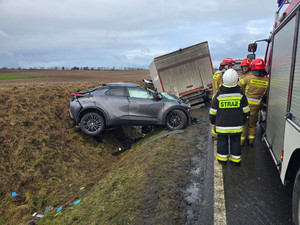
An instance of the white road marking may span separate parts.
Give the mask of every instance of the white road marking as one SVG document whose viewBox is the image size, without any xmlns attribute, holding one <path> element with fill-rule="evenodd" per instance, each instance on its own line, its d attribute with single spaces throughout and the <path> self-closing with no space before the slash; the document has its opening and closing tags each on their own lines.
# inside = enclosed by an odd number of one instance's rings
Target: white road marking
<svg viewBox="0 0 300 225">
<path fill-rule="evenodd" d="M 224 190 L 223 179 L 222 166 L 218 163 L 216 159 L 217 145 L 217 141 L 214 141 L 214 225 L 226 225 L 227 223 L 226 213 L 225 202 Z"/>
</svg>

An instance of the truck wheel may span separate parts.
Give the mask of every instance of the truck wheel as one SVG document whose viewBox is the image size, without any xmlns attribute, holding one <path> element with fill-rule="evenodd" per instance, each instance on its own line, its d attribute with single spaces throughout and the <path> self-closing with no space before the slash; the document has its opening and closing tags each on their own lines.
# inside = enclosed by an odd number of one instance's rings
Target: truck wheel
<svg viewBox="0 0 300 225">
<path fill-rule="evenodd" d="M 176 110 L 173 110 L 167 115 L 166 120 L 166 125 L 168 129 L 173 130 L 177 130 L 181 129 L 185 127 L 187 123 L 187 118 L 184 112 L 180 110 L 174 109 Z"/>
<path fill-rule="evenodd" d="M 99 114 L 94 112 L 88 112 L 90 113 L 86 113 L 82 118 L 80 122 L 80 127 L 82 132 L 90 136 L 95 136 L 99 134 L 103 131 L 105 126 L 103 117 Z"/>
<path fill-rule="evenodd" d="M 299 225 L 300 223 L 300 169 L 299 169 L 296 176 L 294 183 L 293 193 L 292 206 L 292 212 L 293 224 L 295 225 Z"/>
</svg>

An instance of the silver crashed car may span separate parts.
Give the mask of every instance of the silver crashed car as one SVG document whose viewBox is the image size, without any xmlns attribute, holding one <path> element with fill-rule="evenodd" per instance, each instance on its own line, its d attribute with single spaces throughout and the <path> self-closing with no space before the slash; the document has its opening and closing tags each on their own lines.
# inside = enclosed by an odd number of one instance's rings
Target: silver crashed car
<svg viewBox="0 0 300 225">
<path fill-rule="evenodd" d="M 138 126 L 161 125 L 165 126 L 171 130 L 181 129 L 191 122 L 190 121 L 189 106 L 182 102 L 180 99 L 165 93 L 161 94 L 149 89 L 143 88 L 136 84 L 130 83 L 110 83 L 85 91 L 79 91 L 75 93 L 71 93 L 72 97 L 70 104 L 69 114 L 71 119 L 75 122 L 75 125 L 79 125 L 82 132 L 90 136 L 95 136 L 101 133 L 105 128 L 128 125 Z"/>
</svg>

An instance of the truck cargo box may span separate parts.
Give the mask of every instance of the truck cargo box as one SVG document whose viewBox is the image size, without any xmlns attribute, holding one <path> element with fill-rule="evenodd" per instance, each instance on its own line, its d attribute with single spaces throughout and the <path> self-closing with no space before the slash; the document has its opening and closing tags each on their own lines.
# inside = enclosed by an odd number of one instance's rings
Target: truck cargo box
<svg viewBox="0 0 300 225">
<path fill-rule="evenodd" d="M 204 42 L 164 55 L 155 58 L 149 66 L 150 74 L 152 78 L 154 87 L 160 92 L 166 92 L 177 96 L 193 105 L 209 101 L 209 96 L 212 89 L 212 76 L 214 72 L 209 51 L 208 42 Z"/>
</svg>

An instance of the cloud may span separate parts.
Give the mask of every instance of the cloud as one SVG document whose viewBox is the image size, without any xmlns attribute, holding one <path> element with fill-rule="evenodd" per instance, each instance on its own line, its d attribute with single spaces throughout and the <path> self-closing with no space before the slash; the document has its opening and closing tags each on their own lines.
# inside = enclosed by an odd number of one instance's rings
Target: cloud
<svg viewBox="0 0 300 225">
<path fill-rule="evenodd" d="M 248 34 L 256 36 L 260 35 L 261 36 L 266 34 L 266 31 L 269 31 L 269 33 L 272 29 L 272 25 L 274 24 L 269 23 L 270 21 L 261 20 L 261 19 L 259 20 L 252 20 L 248 21 L 246 28 Z"/>
<path fill-rule="evenodd" d="M 134 66 L 147 68 L 154 57 L 199 43 L 203 41 L 208 41 L 213 61 L 217 63 L 226 57 L 237 57 L 246 56 L 248 43 L 267 37 L 272 28 L 276 4 L 265 1 L 254 0 L 250 2 L 230 0 L 225 3 L 220 0 L 201 1 L 191 0 L 156 1 L 144 0 L 129 0 L 125 1 L 111 0 L 66 0 L 62 1 L 54 0 L 0 0 L 0 67 L 12 65 L 71 66 L 79 65 L 88 66 L 114 66 L 119 67 Z M 9 59 L 3 59 L 9 55 Z"/>
<path fill-rule="evenodd" d="M 8 38 L 9 37 L 7 33 L 6 33 L 0 29 L 0 37 Z"/>
</svg>

